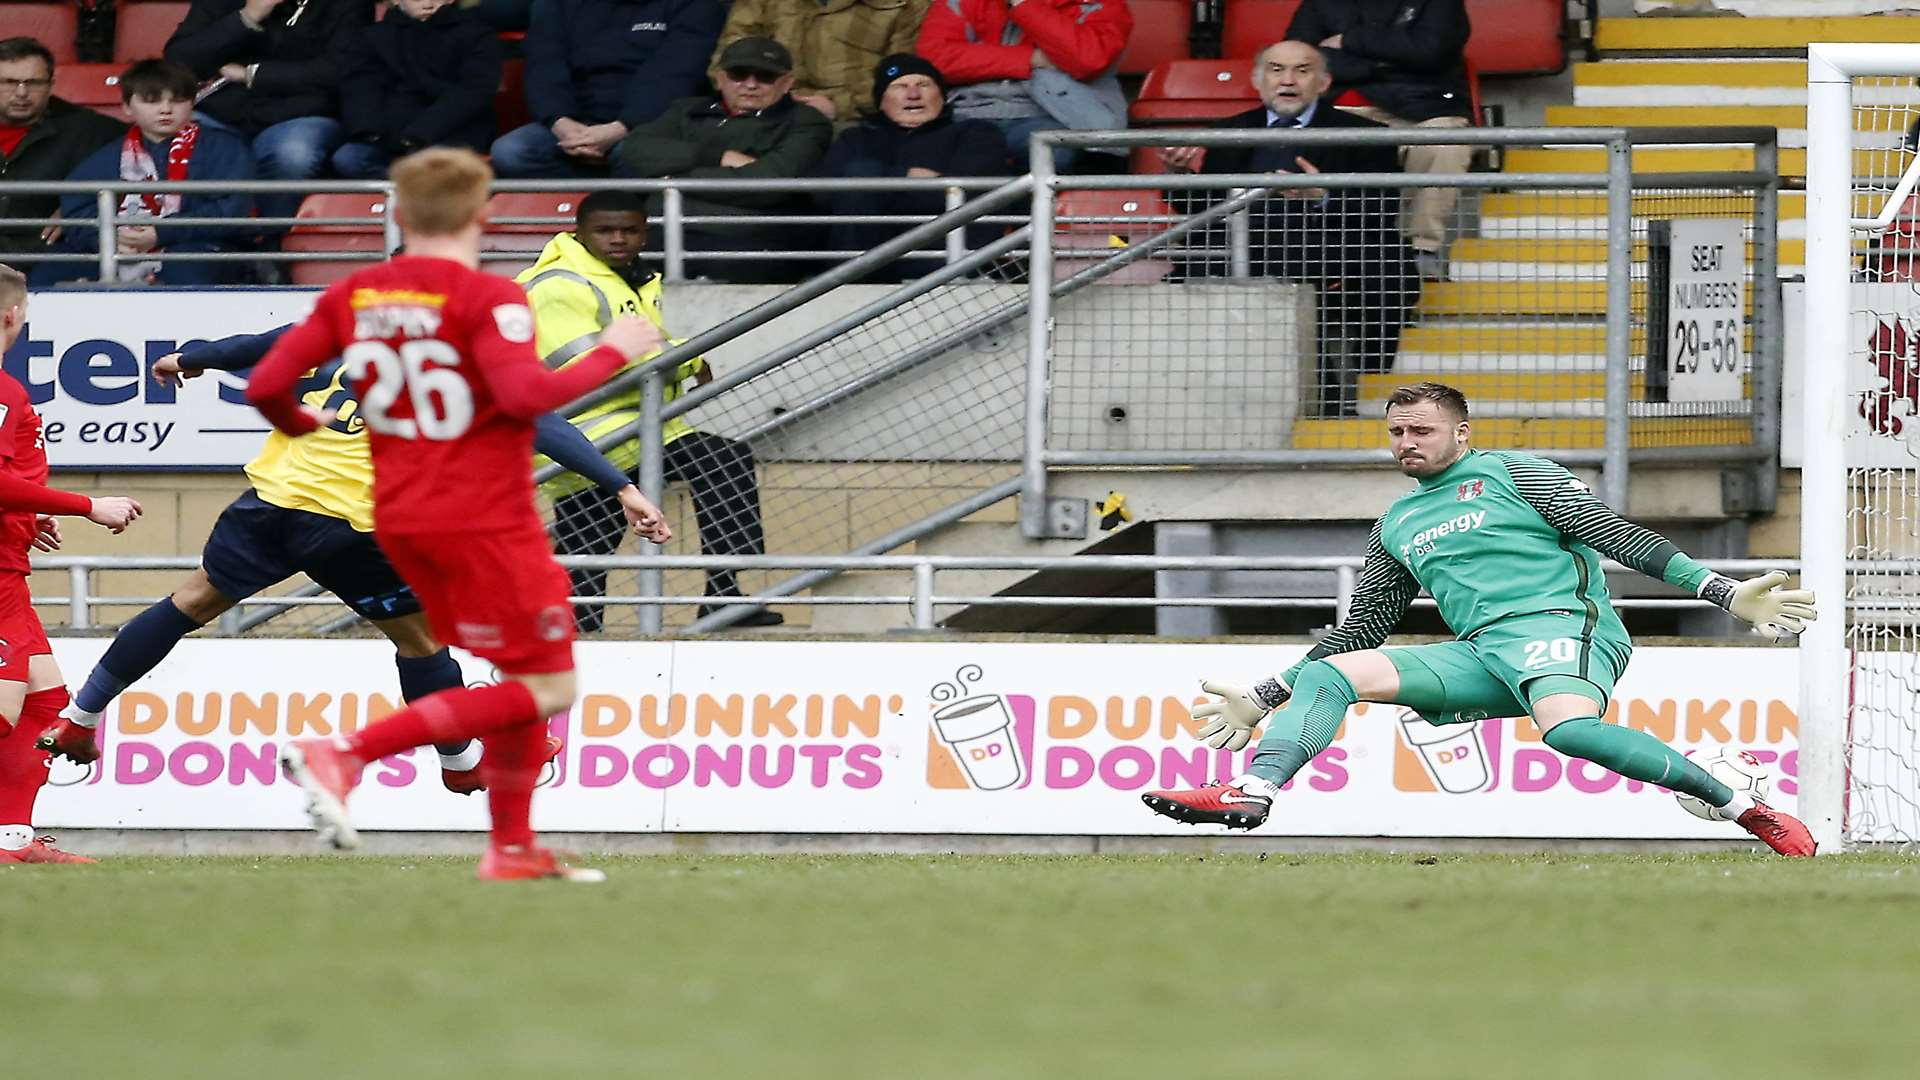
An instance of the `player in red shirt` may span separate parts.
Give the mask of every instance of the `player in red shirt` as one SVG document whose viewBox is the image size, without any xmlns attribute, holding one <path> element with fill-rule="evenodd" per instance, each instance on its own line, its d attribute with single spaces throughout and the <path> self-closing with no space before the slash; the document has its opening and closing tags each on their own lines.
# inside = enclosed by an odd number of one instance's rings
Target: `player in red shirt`
<svg viewBox="0 0 1920 1080">
<path fill-rule="evenodd" d="M 300 436 L 329 419 L 293 395 L 300 375 L 337 354 L 354 385 L 374 461 L 374 537 L 418 596 L 436 636 L 491 661 L 505 677 L 499 685 L 444 690 L 342 739 L 295 739 L 280 752 L 283 769 L 306 790 L 317 830 L 338 848 L 359 843 L 344 806 L 366 764 L 411 747 L 480 737 L 493 834 L 477 875 L 483 879 L 561 878 L 600 881 L 599 872 L 577 869 L 535 842 L 529 819 L 532 792 L 544 757 L 545 720 L 575 700 L 569 579 L 555 561 L 535 505 L 531 473 L 533 418 L 581 395 L 626 364 L 662 346 L 661 332 L 645 319 L 613 319 L 595 348 L 561 371 L 548 371 L 535 355 L 533 321 L 523 289 L 509 279 L 479 272 L 479 245 L 492 171 L 469 151 L 442 148 L 412 154 L 394 167 L 395 211 L 406 239 L 404 254 L 330 286 L 307 320 L 279 340 L 248 381 L 247 397 L 281 430 Z M 653 541 L 670 536 L 656 510 Z"/>
<path fill-rule="evenodd" d="M 56 550 L 61 542 L 56 515 L 82 516 L 119 533 L 141 514 L 137 501 L 122 497 L 95 498 L 45 487 L 49 472 L 42 423 L 24 386 L 12 376 L 0 371 L 0 863 L 89 863 L 93 860 L 58 850 L 48 837 L 34 837 L 31 817 L 38 792 L 47 778 L 48 754 L 33 745 L 38 735 L 57 721 L 69 695 L 28 591 L 29 549 Z M 0 353 L 12 347 L 26 323 L 26 277 L 10 267 L 0 266 Z"/>
</svg>

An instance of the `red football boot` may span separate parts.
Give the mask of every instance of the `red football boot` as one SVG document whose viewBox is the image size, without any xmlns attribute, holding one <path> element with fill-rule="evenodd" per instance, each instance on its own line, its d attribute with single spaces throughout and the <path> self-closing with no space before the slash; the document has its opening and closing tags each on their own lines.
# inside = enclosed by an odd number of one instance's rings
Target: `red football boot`
<svg viewBox="0 0 1920 1080">
<path fill-rule="evenodd" d="M 346 813 L 346 799 L 360 779 L 365 764 L 329 739 L 307 738 L 295 740 L 282 747 L 279 757 L 283 772 L 307 793 L 309 815 L 319 836 L 338 850 L 358 847 L 359 838 Z"/>
<path fill-rule="evenodd" d="M 1815 855 L 1817 845 L 1806 826 L 1798 819 L 1756 801 L 1753 807 L 1737 817 L 1737 824 L 1781 855 L 1796 857 L 1809 857 Z"/>
<path fill-rule="evenodd" d="M 1151 791 L 1141 796 L 1143 802 L 1157 813 L 1188 824 L 1221 824 L 1233 828 L 1252 830 L 1264 822 L 1270 810 L 1271 800 L 1267 797 L 1251 794 L 1230 783 L 1222 782 L 1195 790 L 1185 791 Z"/>
<path fill-rule="evenodd" d="M 476 878 L 483 881 L 500 881 L 554 879 L 585 883 L 605 882 L 605 874 L 600 870 L 573 866 L 567 854 L 535 845 L 490 845 L 478 866 Z"/>
<path fill-rule="evenodd" d="M 441 771 L 443 784 L 450 792 L 461 795 L 468 795 L 485 790 L 485 785 L 478 766 L 472 769 L 462 770 L 447 769 L 443 766 Z M 564 743 L 560 738 L 549 735 L 546 740 L 546 754 L 542 761 L 543 766 L 553 761 L 564 747 Z"/>
<path fill-rule="evenodd" d="M 97 865 L 97 860 L 64 851 L 54 846 L 54 838 L 50 836 L 39 836 L 22 849 L 12 851 L 0 850 L 0 863 L 77 864 Z"/>
<path fill-rule="evenodd" d="M 87 765 L 99 760 L 100 750 L 96 735 L 96 729 L 82 726 L 62 717 L 53 727 L 46 730 L 35 742 L 36 748 L 49 753 L 56 758 L 63 757 L 78 765 Z"/>
</svg>

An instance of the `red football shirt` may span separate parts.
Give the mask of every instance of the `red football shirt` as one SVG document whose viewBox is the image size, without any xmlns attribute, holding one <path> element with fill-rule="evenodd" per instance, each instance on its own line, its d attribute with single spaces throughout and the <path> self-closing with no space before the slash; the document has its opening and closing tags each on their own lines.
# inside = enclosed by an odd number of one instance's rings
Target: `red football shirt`
<svg viewBox="0 0 1920 1080">
<path fill-rule="evenodd" d="M 4 456 L 0 469 L 8 475 L 33 484 L 44 484 L 49 474 L 49 464 L 45 449 L 42 420 L 32 405 L 25 387 L 13 376 L 0 371 L 0 455 Z M 31 542 L 37 530 L 36 512 L 28 510 L 0 511 L 0 572 L 26 574 L 31 570 L 29 556 Z"/>
<path fill-rule="evenodd" d="M 341 356 L 369 434 L 374 465 L 375 531 L 438 532 L 519 528 L 538 520 L 531 479 L 533 418 L 571 400 L 613 374 L 626 359 L 614 348 L 598 347 L 562 372 L 548 372 L 535 353 L 533 321 L 524 290 L 513 281 L 440 258 L 401 256 L 338 281 L 321 296 L 308 320 L 282 336 L 251 376 L 247 396 L 278 428 L 299 435 L 315 427 L 292 393 L 298 377 L 335 356 Z"/>
</svg>

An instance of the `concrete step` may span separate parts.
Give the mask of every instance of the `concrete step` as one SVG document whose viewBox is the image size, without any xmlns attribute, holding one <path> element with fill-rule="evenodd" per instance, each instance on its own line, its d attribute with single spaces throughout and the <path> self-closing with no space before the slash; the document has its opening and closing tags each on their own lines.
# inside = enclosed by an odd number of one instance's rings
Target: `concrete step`
<svg viewBox="0 0 1920 1080">
<path fill-rule="evenodd" d="M 1466 393 L 1476 416 L 1482 414 L 1481 403 L 1499 401 L 1528 403 L 1565 402 L 1604 398 L 1605 391 L 1605 371 L 1574 371 L 1524 372 L 1519 370 L 1472 372 L 1439 372 L 1413 363 L 1403 354 L 1392 373 L 1361 375 L 1357 392 L 1362 400 L 1385 400 L 1396 387 L 1426 380 L 1447 382 Z M 1644 375 L 1636 374 L 1631 377 L 1630 395 L 1637 400 L 1644 396 Z"/>
<path fill-rule="evenodd" d="M 1603 280 L 1607 270 L 1607 242 L 1597 239 L 1576 239 L 1550 236 L 1535 238 L 1466 238 L 1456 241 L 1449 253 L 1451 278 L 1456 281 L 1511 281 L 1542 273 L 1544 268 L 1558 280 Z M 1804 261 L 1804 239 L 1780 239 L 1776 255 L 1781 274 L 1799 273 Z M 1645 243 L 1635 243 L 1632 256 L 1636 266 L 1644 265 L 1649 248 Z M 1753 259 L 1752 244 L 1746 246 L 1746 259 Z"/>
<path fill-rule="evenodd" d="M 1595 29 L 1595 44 L 1602 52 L 1721 53 L 1739 50 L 1803 50 L 1810 42 L 1920 42 L 1920 19 L 1896 16 L 1845 16 L 1837 17 L 1767 18 L 1602 18 Z"/>
<path fill-rule="evenodd" d="M 1805 105 L 1683 105 L 1577 105 L 1547 107 L 1545 123 L 1554 127 L 1717 126 L 1765 126 L 1778 128 L 1781 147 L 1803 149 L 1808 145 Z M 1907 132 L 1891 123 L 1888 109 L 1856 109 L 1854 146 L 1884 150 L 1901 148 Z M 1674 94 L 1674 88 L 1658 87 L 1660 94 Z"/>
<path fill-rule="evenodd" d="M 1691 106 L 1780 107 L 1805 107 L 1807 100 L 1806 67 L 1804 61 L 1778 61 L 1727 58 L 1701 61 L 1615 60 L 1575 65 L 1574 107 L 1673 107 L 1677 102 Z M 1855 106 L 1911 106 L 1920 99 L 1920 91 L 1910 79 L 1885 78 L 1855 87 Z M 1803 121 L 1792 126 L 1805 127 Z"/>
<path fill-rule="evenodd" d="M 1754 153 L 1750 147 L 1657 147 L 1635 148 L 1632 157 L 1634 171 L 1640 173 L 1753 171 Z M 1605 173 L 1609 154 L 1601 148 L 1525 148 L 1510 150 L 1505 156 L 1503 171 L 1511 173 Z M 1782 147 L 1778 153 L 1777 173 L 1783 176 L 1804 176 L 1806 150 Z M 1859 150 L 1854 153 L 1855 167 L 1860 175 L 1872 175 L 1881 170 L 1887 155 L 1881 151 Z"/>
</svg>

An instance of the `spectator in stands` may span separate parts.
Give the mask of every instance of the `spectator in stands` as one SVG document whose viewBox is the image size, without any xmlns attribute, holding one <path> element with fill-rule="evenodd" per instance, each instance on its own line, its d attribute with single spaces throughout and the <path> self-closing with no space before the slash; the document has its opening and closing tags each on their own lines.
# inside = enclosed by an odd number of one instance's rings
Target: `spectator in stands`
<svg viewBox="0 0 1920 1080">
<path fill-rule="evenodd" d="M 350 139 L 332 155 L 333 168 L 340 176 L 355 179 L 383 179 L 394 159 L 433 145 L 457 146 L 485 154 L 494 135 L 493 102 L 501 77 L 501 50 L 495 31 L 448 0 L 398 0 L 381 21 L 365 30 L 360 52 L 342 84 L 341 115 Z"/>
<path fill-rule="evenodd" d="M 822 113 L 791 98 L 792 60 L 787 48 L 770 39 L 760 37 L 739 39 L 720 53 L 719 94 L 675 100 L 657 119 L 633 131 L 622 144 L 613 171 L 620 177 L 787 179 L 810 175 L 832 141 L 832 126 Z M 759 219 L 808 206 L 806 195 L 791 192 L 743 190 L 687 196 L 682 202 L 686 215 L 737 217 L 740 225 L 689 227 L 684 232 L 686 247 L 694 250 L 759 252 L 797 249 L 805 245 L 798 229 Z M 688 260 L 687 274 L 735 282 L 776 282 L 793 280 L 799 268 L 790 260 Z M 649 213 L 660 214 L 662 201 L 658 194 L 649 200 Z"/>
<path fill-rule="evenodd" d="M 1250 258 L 1253 275 L 1312 283 L 1317 293 L 1322 412 L 1347 416 L 1354 410 L 1354 371 L 1381 372 L 1391 370 L 1407 318 L 1421 288 L 1413 257 L 1397 229 L 1401 194 L 1393 189 L 1337 189 L 1289 187 L 1258 203 L 1251 212 Z M 1331 107 L 1322 97 L 1332 83 L 1321 53 L 1312 45 L 1288 41 L 1270 46 L 1254 59 L 1252 82 L 1264 104 L 1221 121 L 1218 127 L 1241 129 L 1378 130 L 1382 125 Z M 1292 174 L 1398 172 L 1398 159 L 1393 146 L 1316 145 L 1291 146 L 1281 143 L 1255 146 L 1167 147 L 1159 155 L 1169 171 L 1215 174 L 1274 173 Z M 1171 202 L 1189 214 L 1225 197 L 1226 191 L 1169 192 Z M 1226 274 L 1231 265 L 1221 257 L 1187 261 L 1182 272 L 1188 277 Z M 1224 225 L 1211 231 L 1209 243 L 1217 248 L 1229 242 Z"/>
<path fill-rule="evenodd" d="M 492 144 L 492 165 L 501 178 L 557 178 L 603 175 L 618 146 L 631 130 L 658 117 L 672 100 L 705 90 L 704 60 L 712 51 L 726 13 L 714 0 L 536 0 L 526 38 L 525 94 L 534 121 L 505 134 Z"/>
<path fill-rule="evenodd" d="M 945 84 L 939 68 L 913 53 L 884 57 L 872 75 L 872 96 L 879 104 L 878 112 L 838 137 L 819 168 L 820 176 L 853 178 L 1002 176 L 1006 168 L 1005 142 L 999 130 L 983 120 L 956 120 L 944 106 Z M 823 208 L 838 215 L 938 215 L 946 210 L 944 191 L 882 192 L 824 189 L 814 197 Z M 912 226 L 837 224 L 829 229 L 828 248 L 862 250 L 878 246 Z M 869 282 L 896 282 L 923 276 L 937 268 L 937 261 L 901 260 L 869 276 Z M 990 242 L 999 227 L 975 225 L 967 230 L 970 247 Z"/>
<path fill-rule="evenodd" d="M 193 0 L 187 14 L 164 48 L 165 58 L 188 66 L 202 82 L 198 97 L 199 120 L 226 127 L 249 141 L 261 180 L 308 180 L 322 176 L 344 136 L 338 116 L 338 89 L 344 73 L 359 49 L 361 32 L 372 22 L 373 0 Z M 297 211 L 302 195 L 262 195 L 257 202 L 263 216 L 290 217 Z"/>
<path fill-rule="evenodd" d="M 122 136 L 125 125 L 91 110 L 73 105 L 52 95 L 54 56 L 44 44 L 28 36 L 0 40 L 0 218 L 48 218 L 58 211 L 59 196 L 13 193 L 10 182 L 62 181 L 95 149 Z M 57 226 L 0 227 L 0 254 L 10 258 L 44 252 Z"/>
<path fill-rule="evenodd" d="M 1330 101 L 1369 119 L 1395 126 L 1462 128 L 1472 125 L 1471 97 L 1463 54 L 1471 31 L 1464 0 L 1305 0 L 1289 26 L 1287 39 L 1317 45 L 1326 58 L 1333 81 Z M 1420 272 L 1427 280 L 1445 280 L 1447 228 L 1458 199 L 1458 188 L 1410 188 L 1403 207 L 1402 229 L 1416 251 Z M 1406 172 L 1420 174 L 1465 174 L 1472 166 L 1473 146 L 1405 146 L 1403 156 Z"/>
<path fill-rule="evenodd" d="M 766 37 L 782 43 L 796 56 L 794 99 L 818 110 L 842 130 L 860 122 L 863 113 L 873 111 L 876 103 L 870 96 L 873 68 L 885 55 L 912 52 L 930 0 L 850 0 L 841 3 L 818 0 L 735 0 L 710 66 L 717 73 L 720 68 L 719 55 L 729 44 L 746 37 Z"/>
<path fill-rule="evenodd" d="M 916 52 L 934 62 L 953 88 L 946 102 L 959 119 L 987 119 L 1002 130 L 1013 165 L 1024 172 L 1031 133 L 1047 130 L 1113 130 L 1127 127 L 1127 101 L 1114 73 L 1133 26 L 1126 3 L 1109 0 L 941 0 L 930 8 L 921 30 Z M 1062 149 L 1055 156 L 1058 168 L 1071 168 L 1079 155 Z"/>
<path fill-rule="evenodd" d="M 576 231 L 553 237 L 534 266 L 518 275 L 535 313 L 536 348 L 549 368 L 560 368 L 595 345 L 602 329 L 617 315 L 640 315 L 665 329 L 661 311 L 662 282 L 638 261 L 647 230 L 647 201 L 637 193 L 605 189 L 585 196 L 576 210 Z M 693 499 L 704 554 L 747 555 L 764 553 L 762 520 L 752 452 L 744 443 L 694 429 L 677 417 L 664 425 L 666 479 L 687 484 Z M 544 486 L 554 505 L 556 550 L 563 554 L 612 554 L 627 530 L 617 499 L 564 473 Z M 570 418 L 590 438 L 597 438 L 639 419 L 639 391 L 635 389 Z M 702 386 L 715 376 L 704 358 L 695 357 L 671 372 L 663 394 L 667 402 L 682 396 L 688 382 Z M 709 571 L 705 593 L 711 598 L 742 596 L 734 571 Z M 575 595 L 604 596 L 607 574 L 599 571 L 572 571 Z M 638 439 L 606 449 L 607 458 L 630 473 L 639 467 Z M 579 605 L 575 613 L 581 630 L 599 630 L 604 616 L 601 605 Z M 771 626 L 784 621 L 779 614 L 755 606 L 736 626 Z M 699 613 L 704 617 L 718 609 L 707 605 Z"/>
<path fill-rule="evenodd" d="M 198 83 L 191 70 L 173 61 L 147 60 L 133 63 L 120 77 L 121 95 L 134 124 L 80 163 L 67 179 L 83 181 L 253 180 L 255 165 L 245 142 L 227 130 L 193 120 L 193 102 Z M 231 283 L 238 278 L 238 263 L 214 261 L 157 261 L 144 255 L 236 251 L 246 227 L 165 224 L 168 217 L 250 217 L 252 202 L 247 194 L 128 193 L 121 198 L 119 216 L 140 219 L 117 227 L 119 282 L 132 284 L 201 285 Z M 54 248 L 74 252 L 97 252 L 96 201 L 91 193 L 63 197 L 60 211 L 65 223 Z M 96 277 L 92 265 L 48 262 L 33 272 L 35 285 Z"/>
</svg>

